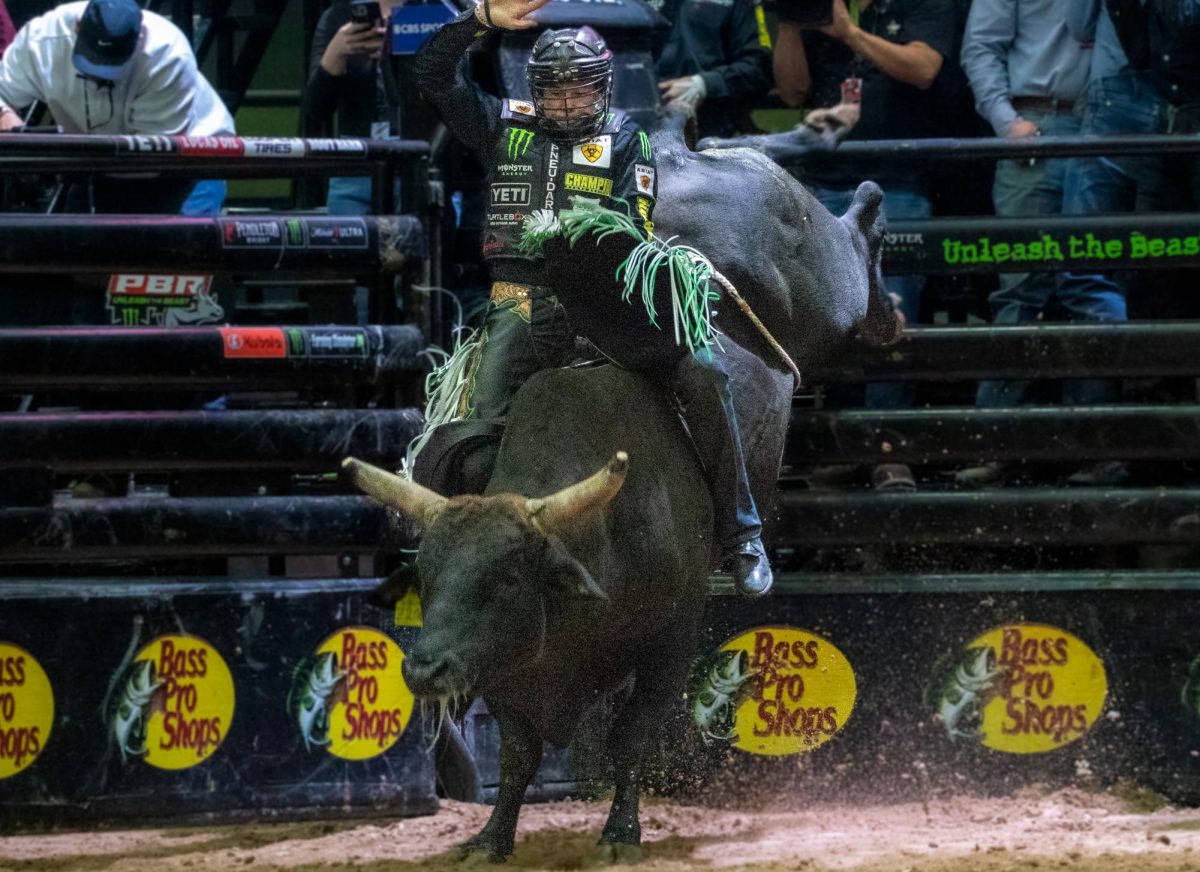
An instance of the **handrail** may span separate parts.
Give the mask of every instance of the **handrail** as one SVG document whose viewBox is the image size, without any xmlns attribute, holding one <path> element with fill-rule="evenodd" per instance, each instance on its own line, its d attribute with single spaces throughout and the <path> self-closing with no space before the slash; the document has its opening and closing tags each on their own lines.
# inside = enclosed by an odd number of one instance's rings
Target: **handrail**
<svg viewBox="0 0 1200 872">
<path fill-rule="evenodd" d="M 773 140 L 770 145 L 771 157 L 781 164 L 820 164 L 877 161 L 881 159 L 904 162 L 938 160 L 970 161 L 1003 159 L 1154 154 L 1192 154 L 1200 152 L 1200 134 L 1183 135 L 1149 135 L 1032 137 L 1020 139 L 994 138 L 935 138 L 895 140 L 845 141 L 833 149 L 798 144 L 790 145 Z"/>
<path fill-rule="evenodd" d="M 116 135 L 110 136 L 67 134 L 0 134 L 0 172 L 102 172 L 107 171 L 181 173 L 189 175 L 219 173 L 223 176 L 249 176 L 296 175 L 308 172 L 369 174 L 373 165 L 390 164 L 429 154 L 429 143 L 422 140 L 387 140 L 314 138 L 143 136 Z"/>
</svg>

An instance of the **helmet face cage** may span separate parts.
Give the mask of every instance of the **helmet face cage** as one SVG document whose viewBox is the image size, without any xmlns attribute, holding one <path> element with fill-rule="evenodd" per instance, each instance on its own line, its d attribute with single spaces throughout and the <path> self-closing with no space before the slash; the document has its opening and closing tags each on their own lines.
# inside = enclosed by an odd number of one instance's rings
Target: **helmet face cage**
<svg viewBox="0 0 1200 872">
<path fill-rule="evenodd" d="M 542 123 L 551 135 L 580 139 L 594 136 L 602 128 L 609 109 L 612 78 L 612 55 L 596 32 L 587 26 L 578 30 L 545 31 L 535 44 L 528 65 L 529 85 L 533 102 Z"/>
</svg>

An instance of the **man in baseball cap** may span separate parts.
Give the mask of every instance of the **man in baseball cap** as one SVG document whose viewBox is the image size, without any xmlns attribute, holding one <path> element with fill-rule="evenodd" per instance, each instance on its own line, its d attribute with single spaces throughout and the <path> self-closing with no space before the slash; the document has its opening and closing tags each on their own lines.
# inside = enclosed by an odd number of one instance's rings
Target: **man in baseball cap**
<svg viewBox="0 0 1200 872">
<path fill-rule="evenodd" d="M 143 17 L 142 10 L 134 0 L 89 0 L 77 25 L 77 38 L 72 60 L 75 68 L 81 73 L 100 80 L 115 81 L 120 79 L 137 46 L 141 33 Z"/>
<path fill-rule="evenodd" d="M 166 18 L 140 8 L 135 0 L 92 0 L 66 3 L 26 23 L 0 60 L 0 133 L 24 127 L 23 110 L 37 102 L 45 103 L 56 124 L 70 134 L 225 136 L 234 135 L 233 119 L 223 102 L 198 69 L 191 46 L 184 34 Z M 67 195 L 67 210 L 95 212 L 216 214 L 224 200 L 223 182 L 163 178 L 131 180 L 98 175 L 90 187 L 76 186 Z M 80 203 L 77 188 L 87 194 Z"/>
</svg>

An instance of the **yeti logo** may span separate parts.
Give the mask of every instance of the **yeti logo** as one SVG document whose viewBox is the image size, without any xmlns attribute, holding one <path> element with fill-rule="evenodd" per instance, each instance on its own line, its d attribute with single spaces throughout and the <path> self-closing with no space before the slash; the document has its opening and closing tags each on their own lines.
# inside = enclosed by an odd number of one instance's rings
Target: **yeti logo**
<svg viewBox="0 0 1200 872">
<path fill-rule="evenodd" d="M 493 206 L 503 205 L 514 206 L 528 206 L 530 202 L 530 194 L 531 186 L 527 184 L 498 184 L 491 185 L 491 201 Z"/>
</svg>

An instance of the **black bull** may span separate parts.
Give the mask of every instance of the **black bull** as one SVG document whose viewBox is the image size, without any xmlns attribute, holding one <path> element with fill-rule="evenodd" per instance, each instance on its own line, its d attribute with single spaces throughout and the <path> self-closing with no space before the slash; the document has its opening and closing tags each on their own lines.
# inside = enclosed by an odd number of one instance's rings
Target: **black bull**
<svg viewBox="0 0 1200 872">
<path fill-rule="evenodd" d="M 632 688 L 609 736 L 617 789 L 600 844 L 610 860 L 639 844 L 638 804 L 641 772 L 658 727 L 679 697 L 698 639 L 712 557 L 712 505 L 702 469 L 666 399 L 637 374 L 607 366 L 541 372 L 518 391 L 485 495 L 446 498 L 353 460 L 345 462 L 360 488 L 415 519 L 424 529 L 417 561 L 424 630 L 403 665 L 406 680 L 417 695 L 442 699 L 481 695 L 499 723 L 501 783 L 495 809 L 486 827 L 464 847 L 497 858 L 511 854 L 519 809 L 541 759 L 543 740 L 565 745 L 593 702 L 632 679 Z M 893 339 L 898 327 L 878 275 L 882 235 L 879 188 L 863 185 L 848 216 L 834 218 L 773 162 L 749 151 L 697 154 L 687 150 L 676 127 L 655 135 L 659 172 L 658 233 L 698 247 L 735 284 L 802 369 L 835 352 L 857 333 L 876 343 Z M 724 303 L 718 321 L 727 353 L 739 356 L 733 383 L 756 500 L 765 508 L 774 489 L 790 405 L 791 376 L 741 314 Z M 570 290 L 596 285 L 596 263 L 580 255 L 554 278 L 569 308 L 586 297 Z M 658 343 L 639 313 L 636 345 Z M 627 473 L 619 452 L 629 452 Z"/>
</svg>

